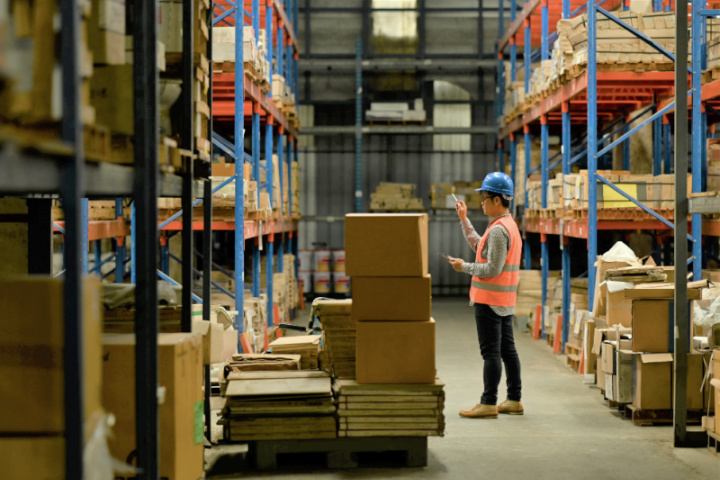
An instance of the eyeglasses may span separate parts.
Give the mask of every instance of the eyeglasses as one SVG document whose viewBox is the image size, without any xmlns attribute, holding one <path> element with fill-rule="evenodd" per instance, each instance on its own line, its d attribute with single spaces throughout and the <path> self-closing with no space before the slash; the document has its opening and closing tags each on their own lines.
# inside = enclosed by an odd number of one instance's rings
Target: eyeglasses
<svg viewBox="0 0 720 480">
<path fill-rule="evenodd" d="M 490 199 L 490 200 L 494 197 L 488 196 L 483 196 L 482 198 L 482 202 L 480 203 L 484 203 L 485 201 Z"/>
</svg>

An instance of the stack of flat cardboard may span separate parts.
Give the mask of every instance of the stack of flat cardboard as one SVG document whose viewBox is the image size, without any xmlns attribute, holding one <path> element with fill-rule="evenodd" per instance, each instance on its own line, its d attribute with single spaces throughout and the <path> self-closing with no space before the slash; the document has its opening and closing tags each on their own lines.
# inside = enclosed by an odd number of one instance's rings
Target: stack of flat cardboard
<svg viewBox="0 0 720 480">
<path fill-rule="evenodd" d="M 352 318 L 357 322 L 357 382 L 366 384 L 407 383 L 431 384 L 435 382 L 435 322 L 431 317 L 431 279 L 428 273 L 428 217 L 424 214 L 347 214 L 345 225 L 346 270 L 353 282 Z"/>
<path fill-rule="evenodd" d="M 324 372 L 306 371 L 241 371 L 228 374 L 224 394 L 226 400 L 219 423 L 223 425 L 225 441 L 335 438 L 337 434 L 337 427 L 334 415 L 336 409 L 333 399 L 330 375 Z"/>
<path fill-rule="evenodd" d="M 437 380 L 434 384 L 416 385 L 401 384 L 363 385 L 351 380 L 336 380 L 333 387 L 338 399 L 339 437 L 406 436 L 443 436 L 445 425 L 443 411 L 445 398 L 442 383 Z"/>
<path fill-rule="evenodd" d="M 285 336 L 277 339 L 270 343 L 270 348 L 274 354 L 297 354 L 301 356 L 300 368 L 304 370 L 317 370 L 319 366 L 318 359 L 320 351 L 321 335 L 301 335 L 299 336 Z"/>
<path fill-rule="evenodd" d="M 354 379 L 356 372 L 356 321 L 351 317 L 352 299 L 339 300 L 323 299 L 319 298 L 312 303 L 312 314 L 318 318 L 322 326 L 323 331 L 324 351 L 327 355 L 327 360 L 335 378 L 347 378 Z"/>
<path fill-rule="evenodd" d="M 534 308 L 542 303 L 542 279 L 540 270 L 520 270 L 520 279 L 518 289 L 518 293 L 515 311 L 517 315 L 530 315 Z M 552 300 L 553 306 L 558 303 L 556 300 L 556 290 L 560 292 L 560 301 L 562 292 L 562 282 L 560 277 L 561 271 L 550 271 L 548 278 L 548 299 Z"/>
<path fill-rule="evenodd" d="M 262 354 L 234 354 L 231 361 L 227 362 L 224 369 L 226 377 L 232 372 L 255 371 L 269 371 L 300 370 L 300 366 L 301 356 L 293 354 L 282 355 Z"/>
</svg>

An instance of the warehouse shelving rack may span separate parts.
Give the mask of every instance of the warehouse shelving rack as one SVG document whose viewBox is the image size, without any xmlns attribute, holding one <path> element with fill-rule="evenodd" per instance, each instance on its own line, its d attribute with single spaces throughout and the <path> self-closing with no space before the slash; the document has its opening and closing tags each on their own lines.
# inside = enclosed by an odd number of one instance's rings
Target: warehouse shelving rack
<svg viewBox="0 0 720 480">
<path fill-rule="evenodd" d="M 288 181 L 288 192 L 292 189 L 291 164 L 297 161 L 297 129 L 272 101 L 272 76 L 274 71 L 285 76 L 287 84 L 297 99 L 298 71 L 297 67 L 298 45 L 293 25 L 297 25 L 298 11 L 297 0 L 267 0 L 261 9 L 260 0 L 225 0 L 214 3 L 212 25 L 235 27 L 235 65 L 244 65 L 244 25 L 253 26 L 256 42 L 260 41 L 260 25 L 265 27 L 268 54 L 267 59 L 270 65 L 270 92 L 266 94 L 243 73 L 213 73 L 213 104 L 212 115 L 214 123 L 232 127 L 234 139 L 229 141 L 213 130 L 213 146 L 235 160 L 235 175 L 215 189 L 221 188 L 228 182 L 235 182 L 235 222 L 212 222 L 211 229 L 235 231 L 235 246 L 234 297 L 237 314 L 235 325 L 242 338 L 243 324 L 245 240 L 256 239 L 252 248 L 252 296 L 260 296 L 261 249 L 266 248 L 267 297 L 268 327 L 273 326 L 273 280 L 275 243 L 280 243 L 277 252 L 278 271 L 283 272 L 283 253 L 297 253 L 297 219 L 293 215 L 292 194 L 289 195 L 288 212 L 283 212 L 280 204 L 281 219 L 269 221 L 244 221 L 244 163 L 252 164 L 252 179 L 258 182 L 258 196 L 262 189 L 268 192 L 272 206 L 273 152 L 278 154 L 280 192 Z M 261 165 L 260 125 L 265 125 L 265 167 Z M 250 122 L 251 130 L 250 154 L 245 151 L 245 124 Z M 169 221 L 162 225 L 162 229 L 171 230 L 179 228 L 176 223 Z M 261 168 L 265 168 L 267 181 L 261 184 Z M 249 344 L 239 341 L 239 350 L 247 349 Z M 273 139 L 275 125 L 277 125 L 277 140 Z M 283 242 L 284 233 L 288 238 Z"/>
<path fill-rule="evenodd" d="M 548 125 L 560 120 L 562 142 L 561 157 L 563 173 L 569 173 L 571 165 L 583 157 L 587 157 L 588 179 L 588 211 L 586 220 L 524 219 L 526 232 L 541 233 L 542 303 L 547 301 L 548 256 L 547 235 L 561 235 L 563 283 L 563 346 L 567 339 L 569 323 L 570 248 L 563 248 L 569 236 L 588 239 L 588 274 L 589 304 L 593 302 L 598 230 L 674 230 L 676 238 L 688 238 L 692 243 L 692 255 L 688 262 L 676 262 L 675 320 L 677 328 L 675 355 L 675 439 L 675 446 L 697 446 L 705 441 L 686 429 L 686 399 L 687 348 L 689 332 L 686 283 L 688 265 L 692 263 L 693 277 L 700 279 L 703 263 L 701 236 L 717 233 L 716 221 L 703 220 L 700 214 L 720 211 L 720 202 L 714 197 L 693 199 L 688 203 L 686 187 L 687 157 L 677 153 L 687 151 L 688 96 L 692 97 L 691 150 L 692 192 L 703 191 L 706 171 L 706 145 L 708 130 L 706 108 L 711 109 L 720 96 L 720 83 L 702 84 L 701 77 L 705 64 L 705 23 L 707 17 L 720 15 L 720 10 L 708 10 L 706 0 L 691 0 L 691 35 L 693 56 L 688 72 L 676 63 L 675 72 L 598 72 L 596 34 L 598 13 L 629 31 L 673 61 L 676 57 L 615 17 L 602 7 L 613 8 L 611 2 L 592 2 L 581 4 L 564 0 L 562 4 L 562 18 L 570 18 L 585 9 L 588 13 L 588 63 L 586 71 L 505 126 L 499 125 L 500 166 L 504 168 L 502 143 L 507 137 L 512 175 L 516 177 L 516 132 L 522 129 L 524 135 L 526 175 L 530 175 L 530 125 L 540 123 L 541 149 L 542 207 L 547 208 L 548 172 L 559 162 L 549 165 Z M 623 169 L 629 168 L 629 137 L 648 123 L 654 124 L 653 174 L 670 173 L 674 139 L 676 200 L 673 218 L 653 212 L 597 173 L 597 160 L 617 145 L 623 145 Z M 547 0 L 525 2 L 520 18 L 515 18 L 515 1 L 511 2 L 512 27 L 498 42 L 499 78 L 502 82 L 503 49 L 510 45 L 511 79 L 516 80 L 516 38 L 522 25 L 524 31 L 525 93 L 529 93 L 529 84 L 533 18 L 541 17 L 540 58 L 548 59 L 549 43 L 557 34 L 550 35 L 549 20 L 551 9 Z M 654 218 L 640 221 L 620 215 L 610 220 L 598 218 L 596 178 Z M 676 55 L 687 59 L 687 15 L 679 15 L 677 19 Z M 570 128 L 571 121 L 587 125 L 587 139 L 573 148 Z M 634 110 L 647 106 L 643 113 L 653 112 L 650 118 L 635 124 L 618 105 L 627 104 Z M 653 11 L 673 11 L 675 2 L 654 1 Z M 675 258 L 688 258 L 686 242 L 675 242 Z M 530 268 L 530 249 L 525 242 L 525 268 Z M 692 214 L 692 235 L 688 235 L 688 205 Z M 674 113 L 675 134 L 671 137 L 669 116 Z M 687 11 L 688 1 L 677 2 L 678 11 Z M 599 131 L 598 119 L 608 120 L 605 131 Z M 609 141 L 616 132 L 622 134 L 616 141 Z M 623 125 L 613 130 L 618 118 Z M 688 92 L 688 76 L 693 88 Z M 627 2 L 623 2 L 622 9 L 627 10 Z M 502 114 L 502 103 L 496 111 Z"/>
<path fill-rule="evenodd" d="M 160 173 L 158 168 L 157 65 L 157 14 L 155 2 L 136 2 L 130 11 L 134 37 L 134 163 L 132 167 L 101 163 L 86 163 L 83 147 L 83 128 L 80 118 L 80 7 L 77 2 L 61 0 L 59 6 L 61 22 L 62 102 L 61 141 L 29 147 L 10 141 L 5 142 L 0 152 L 0 191 L 3 195 L 28 197 L 29 274 L 52 274 L 52 237 L 54 228 L 64 235 L 65 264 L 64 277 L 64 348 L 65 478 L 84 478 L 84 418 L 82 323 L 83 301 L 82 278 L 87 272 L 87 242 L 109 237 L 122 238 L 128 233 L 123 220 L 87 223 L 87 198 L 133 198 L 136 209 L 133 220 L 137 240 L 133 245 L 137 273 L 136 294 L 136 426 L 138 479 L 158 479 L 158 417 L 157 410 L 158 356 L 157 347 L 158 325 L 156 261 L 157 255 L 157 196 L 192 198 L 209 192 L 209 182 L 194 179 L 191 171 L 182 176 Z M 61 225 L 52 226 L 50 197 L 62 197 L 65 220 Z M 184 66 L 192 65 L 192 52 L 186 48 L 184 52 Z M 191 252 L 183 250 L 183 260 L 190 266 Z M 192 15 L 192 1 L 185 3 L 184 13 Z M 209 283 L 205 282 L 204 289 L 209 293 Z M 183 331 L 189 331 L 189 325 L 183 324 Z"/>
</svg>

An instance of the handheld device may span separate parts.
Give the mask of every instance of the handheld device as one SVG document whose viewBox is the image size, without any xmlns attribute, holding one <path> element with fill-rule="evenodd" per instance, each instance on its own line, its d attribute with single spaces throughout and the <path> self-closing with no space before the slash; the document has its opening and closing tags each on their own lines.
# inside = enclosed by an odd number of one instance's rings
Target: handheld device
<svg viewBox="0 0 720 480">
<path fill-rule="evenodd" d="M 451 259 L 454 258 L 444 253 L 440 252 L 439 255 L 447 259 Z"/>
</svg>

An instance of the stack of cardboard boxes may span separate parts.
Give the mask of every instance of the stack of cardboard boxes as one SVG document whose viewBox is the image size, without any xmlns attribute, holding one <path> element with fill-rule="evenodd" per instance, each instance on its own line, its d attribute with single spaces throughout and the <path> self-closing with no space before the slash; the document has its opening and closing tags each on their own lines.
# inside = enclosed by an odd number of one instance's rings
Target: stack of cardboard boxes
<svg viewBox="0 0 720 480">
<path fill-rule="evenodd" d="M 371 198 L 370 211 L 381 211 L 424 210 L 421 198 L 414 197 L 416 188 L 415 184 L 405 184 L 385 182 L 381 182 L 377 187 L 375 192 L 371 194 Z"/>
<path fill-rule="evenodd" d="M 347 214 L 345 226 L 346 269 L 353 282 L 353 301 L 352 316 L 357 322 L 357 379 L 359 383 L 435 383 L 435 322 L 431 317 L 431 279 L 428 273 L 428 216 L 423 214 Z"/>
<path fill-rule="evenodd" d="M 56 478 L 64 471 L 65 429 L 64 397 L 63 336 L 64 315 L 63 306 L 63 281 L 46 277 L 7 277 L 0 280 L 0 310 L 3 320 L 3 329 L 0 335 L 0 350 L 3 360 L 0 364 L 0 401 L 4 414 L 0 416 L 0 461 L 4 465 L 3 478 Z M 107 379 L 103 383 L 101 339 L 102 319 L 99 282 L 95 277 L 84 280 L 83 357 L 84 420 L 87 442 L 92 440 L 97 425 L 102 421 L 103 389 L 107 384 Z M 109 459 L 99 458 L 101 462 Z"/>
<path fill-rule="evenodd" d="M 391 395 L 396 403 L 394 410 L 381 400 L 377 404 L 368 404 L 365 412 L 350 404 L 339 407 L 340 436 L 382 436 L 402 434 L 408 436 L 443 435 L 444 427 L 442 384 L 436 381 L 435 355 L 435 322 L 431 315 L 431 279 L 428 273 L 428 217 L 424 214 L 348 214 L 346 218 L 346 269 L 353 282 L 353 301 L 351 315 L 357 326 L 356 351 L 356 383 L 378 396 Z M 355 382 L 335 385 L 341 400 L 349 395 L 346 390 Z M 412 395 L 427 397 L 428 404 L 412 404 Z M 387 391 L 387 384 L 392 384 L 391 393 Z M 422 427 L 412 422 L 422 422 Z"/>
</svg>

